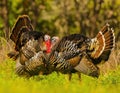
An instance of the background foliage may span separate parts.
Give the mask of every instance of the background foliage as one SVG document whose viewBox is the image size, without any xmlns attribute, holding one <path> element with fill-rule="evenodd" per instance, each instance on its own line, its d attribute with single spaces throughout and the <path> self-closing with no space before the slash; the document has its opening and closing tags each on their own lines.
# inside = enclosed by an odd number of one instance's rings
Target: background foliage
<svg viewBox="0 0 120 93">
<path fill-rule="evenodd" d="M 118 0 L 0 0 L 0 36 L 4 37 L 8 40 L 11 32 L 11 29 L 16 20 L 19 15 L 26 14 L 30 16 L 33 26 L 35 29 L 35 30 L 44 32 L 49 34 L 53 36 L 53 35 L 57 35 L 61 37 L 65 35 L 71 34 L 74 33 L 81 33 L 88 36 L 93 37 L 96 35 L 96 34 L 104 24 L 108 22 L 115 30 L 116 36 L 117 41 L 118 41 L 120 34 L 120 12 L 119 14 L 120 6 L 120 1 Z"/>
</svg>

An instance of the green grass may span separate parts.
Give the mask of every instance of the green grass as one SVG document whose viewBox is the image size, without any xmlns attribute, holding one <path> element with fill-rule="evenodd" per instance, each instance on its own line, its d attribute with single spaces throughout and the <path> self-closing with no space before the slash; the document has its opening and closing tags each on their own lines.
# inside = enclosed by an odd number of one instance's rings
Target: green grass
<svg viewBox="0 0 120 93">
<path fill-rule="evenodd" d="M 25 77 L 20 77 L 15 74 L 14 71 L 15 62 L 9 59 L 7 59 L 3 62 L 0 62 L 0 93 L 118 93 L 120 90 L 120 68 L 119 68 L 104 75 L 101 75 L 100 78 L 97 79 L 86 76 L 82 74 L 82 79 L 83 80 L 79 81 L 77 76 L 78 75 L 74 74 L 71 81 L 68 81 L 67 75 L 60 74 L 59 77 L 55 72 L 47 76 L 42 76 L 44 75 L 32 77 L 28 79 L 24 78 Z"/>
</svg>

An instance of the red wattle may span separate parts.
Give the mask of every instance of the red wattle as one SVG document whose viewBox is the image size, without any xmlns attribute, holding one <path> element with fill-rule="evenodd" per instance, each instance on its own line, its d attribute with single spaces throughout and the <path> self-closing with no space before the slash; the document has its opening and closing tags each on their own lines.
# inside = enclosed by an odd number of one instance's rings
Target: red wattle
<svg viewBox="0 0 120 93">
<path fill-rule="evenodd" d="M 46 42 L 46 49 L 47 47 L 46 53 L 50 53 L 51 51 L 51 42 L 52 41 L 48 40 Z"/>
</svg>

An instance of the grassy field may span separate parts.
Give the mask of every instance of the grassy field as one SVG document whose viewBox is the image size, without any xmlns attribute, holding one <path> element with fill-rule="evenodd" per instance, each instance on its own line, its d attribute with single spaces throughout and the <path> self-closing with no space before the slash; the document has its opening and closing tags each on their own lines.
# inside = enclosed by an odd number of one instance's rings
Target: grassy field
<svg viewBox="0 0 120 93">
<path fill-rule="evenodd" d="M 13 49 L 12 46 L 3 39 L 3 41 L 1 38 L 0 53 L 0 93 L 118 93 L 120 90 L 120 65 L 119 67 L 120 61 L 120 47 L 117 47 L 115 51 L 111 54 L 109 61 L 105 63 L 106 64 L 100 66 L 101 70 L 101 74 L 102 73 L 98 79 L 87 76 L 86 76 L 82 74 L 81 81 L 78 78 L 77 74 L 73 74 L 72 80 L 70 81 L 68 81 L 68 76 L 66 75 L 61 74 L 58 76 L 59 75 L 54 72 L 52 74 L 45 76 L 35 76 L 28 79 L 26 78 L 17 76 L 14 72 L 15 63 L 16 62 L 11 59 L 10 59 L 6 56 L 8 52 L 12 49 Z"/>
<path fill-rule="evenodd" d="M 119 67 L 113 71 L 114 70 L 110 71 L 104 75 L 101 75 L 98 79 L 89 77 L 82 74 L 82 80 L 80 81 L 77 76 L 77 74 L 74 74 L 71 81 L 68 81 L 67 76 L 68 75 L 64 75 L 60 74 L 59 76 L 54 72 L 51 74 L 47 76 L 37 76 L 27 79 L 22 77 L 18 77 L 18 76 L 14 74 L 14 67 L 15 63 L 14 61 L 10 59 L 6 59 L 5 61 L 0 64 L 0 93 L 118 93 L 119 90 L 120 92 L 120 69 Z"/>
</svg>

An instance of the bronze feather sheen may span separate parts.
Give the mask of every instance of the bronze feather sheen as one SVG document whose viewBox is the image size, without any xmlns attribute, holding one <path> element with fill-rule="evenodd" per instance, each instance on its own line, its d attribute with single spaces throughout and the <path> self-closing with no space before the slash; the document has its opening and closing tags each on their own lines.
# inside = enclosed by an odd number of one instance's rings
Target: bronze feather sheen
<svg viewBox="0 0 120 93">
<path fill-rule="evenodd" d="M 110 52 L 115 45 L 115 37 L 113 29 L 109 27 L 109 24 L 106 24 L 99 32 L 95 38 L 93 38 L 93 41 L 95 42 L 91 42 L 96 44 L 93 45 L 92 43 L 91 46 L 94 47 L 94 51 L 91 53 L 91 57 L 97 59 L 95 58 L 99 58 L 104 51 L 106 51 L 110 50 Z"/>
</svg>

